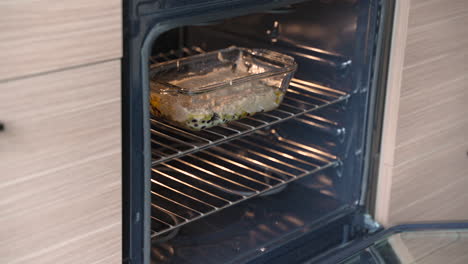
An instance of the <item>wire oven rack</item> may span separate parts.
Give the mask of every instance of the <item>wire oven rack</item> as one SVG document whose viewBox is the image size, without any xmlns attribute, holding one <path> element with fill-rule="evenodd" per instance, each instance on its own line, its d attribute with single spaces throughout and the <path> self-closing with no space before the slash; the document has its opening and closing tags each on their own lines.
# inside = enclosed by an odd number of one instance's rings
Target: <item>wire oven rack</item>
<svg viewBox="0 0 468 264">
<path fill-rule="evenodd" d="M 349 99 L 347 93 L 314 83 L 298 79 L 293 79 L 282 103 L 278 109 L 266 113 L 262 113 L 201 131 L 192 131 L 176 127 L 161 120 L 151 119 L 151 138 L 153 163 L 151 184 L 152 202 L 152 238 L 159 237 L 172 230 L 174 233 L 178 227 L 253 197 L 274 193 L 284 187 L 290 182 L 324 169 L 339 164 L 338 158 L 317 147 L 302 144 L 293 140 L 281 137 L 272 126 L 293 118 L 305 124 L 310 124 L 311 112 L 316 110 Z M 151 57 L 150 62 L 156 63 L 204 52 L 200 47 L 191 47 Z"/>
<path fill-rule="evenodd" d="M 212 145 L 217 144 L 254 131 L 304 114 L 347 99 L 350 96 L 344 92 L 310 82 L 293 78 L 288 89 L 284 99 L 280 107 L 267 113 L 258 113 L 240 120 L 232 121 L 227 124 L 222 125 L 200 131 L 194 131 L 182 129 L 160 120 L 155 119 L 151 119 L 152 149 L 153 164 L 156 164 Z M 202 48 L 194 47 L 190 49 L 186 48 L 182 49 L 183 53 L 174 51 L 152 57 L 151 61 L 155 63 L 178 58 L 178 56 L 185 56 L 203 52 Z"/>
</svg>

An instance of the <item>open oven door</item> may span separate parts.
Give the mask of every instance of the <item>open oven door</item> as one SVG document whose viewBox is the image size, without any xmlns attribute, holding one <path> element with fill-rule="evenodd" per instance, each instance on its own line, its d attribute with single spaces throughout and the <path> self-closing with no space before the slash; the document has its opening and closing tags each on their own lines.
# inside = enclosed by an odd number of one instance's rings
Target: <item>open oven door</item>
<svg viewBox="0 0 468 264">
<path fill-rule="evenodd" d="M 468 223 L 427 223 L 425 224 L 418 224 L 402 225 L 393 227 L 357 241 L 350 242 L 346 247 L 337 249 L 319 259 L 312 260 L 308 263 L 329 263 L 352 264 L 411 264 L 415 263 L 434 264 L 449 264 L 468 263 Z"/>
</svg>

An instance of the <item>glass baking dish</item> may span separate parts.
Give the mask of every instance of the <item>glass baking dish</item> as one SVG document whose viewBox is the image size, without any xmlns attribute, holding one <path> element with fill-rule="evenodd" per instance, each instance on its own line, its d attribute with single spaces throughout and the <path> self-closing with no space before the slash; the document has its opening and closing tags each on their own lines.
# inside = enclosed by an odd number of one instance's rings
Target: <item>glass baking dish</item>
<svg viewBox="0 0 468 264">
<path fill-rule="evenodd" d="M 281 103 L 290 81 L 297 67 L 292 57 L 265 49 L 251 49 L 236 47 L 231 47 L 224 49 L 157 64 L 150 69 L 150 83 L 151 87 L 150 96 L 151 113 L 155 116 L 166 120 L 175 125 L 193 130 L 198 130 L 211 127 L 252 115 L 258 112 L 270 111 L 278 107 Z"/>
</svg>

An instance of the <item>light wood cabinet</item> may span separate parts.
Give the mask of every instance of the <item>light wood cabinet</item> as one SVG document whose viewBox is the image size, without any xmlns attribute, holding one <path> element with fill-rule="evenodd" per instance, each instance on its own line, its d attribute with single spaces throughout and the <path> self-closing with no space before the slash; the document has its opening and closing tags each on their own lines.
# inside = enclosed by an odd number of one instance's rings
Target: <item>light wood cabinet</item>
<svg viewBox="0 0 468 264">
<path fill-rule="evenodd" d="M 122 7 L 121 0 L 64 0 L 2 0 L 0 4 L 0 107 L 0 122 L 4 123 L 6 129 L 0 133 L 0 263 L 120 263 L 122 259 L 122 208 L 121 185 L 122 172 L 121 141 L 121 99 Z"/>
<path fill-rule="evenodd" d="M 121 0 L 1 0 L 0 5 L 0 80 L 12 79 L 42 73 L 108 60 L 121 57 L 122 53 L 122 5 Z"/>
<path fill-rule="evenodd" d="M 5 131 L 0 132 L 0 229 L 0 263 L 121 263 L 121 206 L 121 109 L 120 86 L 121 78 L 120 59 L 107 62 L 8 82 L 0 83 L 0 119 L 5 125 Z"/>
<path fill-rule="evenodd" d="M 433 0 L 429 1 L 415 0 L 397 0 L 395 27 L 391 52 L 389 80 L 385 115 L 383 140 L 376 210 L 376 219 L 388 226 L 412 222 L 468 220 L 468 195 L 466 191 L 468 187 L 468 3 L 464 0 Z"/>
</svg>

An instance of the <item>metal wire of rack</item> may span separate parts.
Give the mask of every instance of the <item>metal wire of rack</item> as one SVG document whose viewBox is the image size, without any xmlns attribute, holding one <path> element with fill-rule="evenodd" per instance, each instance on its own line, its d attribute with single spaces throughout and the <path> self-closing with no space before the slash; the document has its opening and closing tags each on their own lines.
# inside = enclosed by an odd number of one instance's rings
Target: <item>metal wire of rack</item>
<svg viewBox="0 0 468 264">
<path fill-rule="evenodd" d="M 280 107 L 270 112 L 260 113 L 222 125 L 200 131 L 192 131 L 176 127 L 161 120 L 151 119 L 151 138 L 153 162 L 152 174 L 152 237 L 155 238 L 186 224 L 256 196 L 272 193 L 290 182 L 319 171 L 339 164 L 338 158 L 316 147 L 284 138 L 275 133 L 274 125 L 293 118 L 307 125 L 312 112 L 323 107 L 347 100 L 349 96 L 347 93 L 303 80 L 293 79 Z M 156 63 L 204 52 L 198 46 L 155 56 L 149 61 Z M 267 133 L 263 129 L 272 126 Z"/>
</svg>

